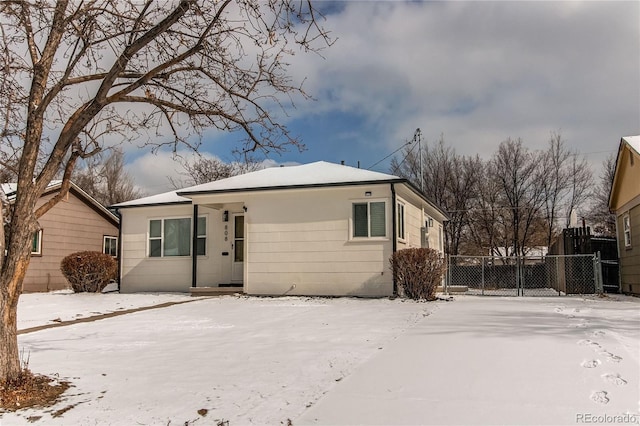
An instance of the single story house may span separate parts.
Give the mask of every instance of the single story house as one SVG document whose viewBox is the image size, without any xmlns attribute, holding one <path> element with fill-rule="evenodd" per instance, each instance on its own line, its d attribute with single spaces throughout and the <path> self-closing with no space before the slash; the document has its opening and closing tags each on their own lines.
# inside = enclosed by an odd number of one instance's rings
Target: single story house
<svg viewBox="0 0 640 426">
<path fill-rule="evenodd" d="M 69 284 L 60 271 L 60 264 L 63 258 L 74 252 L 87 250 L 101 252 L 117 256 L 119 221 L 117 217 L 75 184 L 72 182 L 67 196 L 39 219 L 40 230 L 33 235 L 31 259 L 23 283 L 23 292 L 44 292 L 69 288 Z M 62 181 L 52 181 L 36 204 L 37 208 L 54 196 L 60 189 Z M 15 199 L 17 185 L 13 183 L 2 184 L 2 188 L 10 203 Z"/>
<path fill-rule="evenodd" d="M 614 177 L 609 199 L 609 210 L 615 214 L 619 256 L 621 292 L 640 295 L 640 136 L 630 136 L 621 138 L 616 163 Z"/>
<path fill-rule="evenodd" d="M 238 286 L 245 294 L 260 295 L 390 296 L 396 291 L 388 261 L 394 251 L 410 247 L 430 247 L 443 252 L 443 223 L 448 216 L 405 178 L 326 162 L 317 162 L 298 166 L 269 168 L 217 181 L 114 205 L 121 217 L 120 292 L 176 291 L 185 292 L 200 287 Z"/>
</svg>

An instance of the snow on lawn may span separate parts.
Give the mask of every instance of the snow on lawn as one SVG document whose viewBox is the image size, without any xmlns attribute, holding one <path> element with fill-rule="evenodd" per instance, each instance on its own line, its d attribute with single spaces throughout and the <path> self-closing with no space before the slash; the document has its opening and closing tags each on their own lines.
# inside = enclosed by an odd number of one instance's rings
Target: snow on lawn
<svg viewBox="0 0 640 426">
<path fill-rule="evenodd" d="M 640 299 L 618 296 L 602 299 L 594 297 L 531 298 L 458 296 L 454 302 L 447 303 L 401 336 L 391 345 L 360 367 L 295 421 L 296 425 L 316 424 L 423 425 L 571 425 L 589 423 L 640 424 L 640 360 Z"/>
<path fill-rule="evenodd" d="M 109 313 L 172 302 L 177 302 L 193 300 L 188 294 L 180 293 L 127 294 L 111 293 L 98 294 L 94 293 L 75 293 L 71 290 L 62 290 L 48 293 L 30 293 L 21 295 L 19 302 L 18 317 L 18 326 L 19 330 L 65 321 L 80 319 Z"/>
<path fill-rule="evenodd" d="M 224 296 L 20 335 L 19 339 L 34 371 L 70 380 L 73 386 L 55 407 L 0 414 L 0 425 L 28 424 L 29 418 L 37 424 L 154 424 L 215 424 L 224 418 L 231 426 L 257 424 L 328 424 L 408 424 L 475 425 L 498 424 L 561 425 L 599 422 L 640 423 L 640 299 L 627 297 L 488 297 L 456 296 L 453 302 L 416 303 L 402 300 L 298 297 L 266 298 Z M 22 312 L 57 308 L 55 316 L 73 318 L 75 304 L 54 303 L 60 297 L 51 294 L 21 301 Z M 158 295 L 135 295 L 151 304 Z M 104 296 L 95 295 L 94 304 Z M 121 295 L 125 300 L 134 295 Z"/>
<path fill-rule="evenodd" d="M 36 424 L 173 424 L 216 424 L 216 420 L 228 420 L 231 425 L 258 424 L 276 425 L 298 416 L 325 393 L 330 391 L 359 364 L 393 344 L 393 340 L 437 308 L 438 304 L 382 299 L 369 300 L 344 298 L 334 299 L 294 297 L 262 298 L 225 296 L 124 315 L 102 320 L 49 329 L 19 336 L 20 346 L 29 357 L 29 366 L 34 371 L 71 381 L 73 387 L 67 391 L 64 401 L 45 409 L 30 409 L 0 415 L 1 425 L 25 424 L 41 415 Z M 63 312 L 57 295 L 43 295 L 38 309 L 53 309 L 53 316 L 73 317 L 73 311 Z M 24 311 L 38 310 L 26 298 L 19 308 Z"/>
</svg>

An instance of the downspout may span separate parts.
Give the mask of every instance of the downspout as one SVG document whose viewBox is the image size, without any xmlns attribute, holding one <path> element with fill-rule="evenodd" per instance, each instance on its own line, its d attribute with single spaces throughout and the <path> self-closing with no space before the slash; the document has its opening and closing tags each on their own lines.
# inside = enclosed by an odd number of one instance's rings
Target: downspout
<svg viewBox="0 0 640 426">
<path fill-rule="evenodd" d="M 390 186 L 392 197 L 392 253 L 395 254 L 397 250 L 397 240 L 396 235 L 397 231 L 396 218 L 396 193 L 394 183 L 391 183 Z M 394 274 L 393 277 L 393 296 L 397 295 L 397 283 Z"/>
<path fill-rule="evenodd" d="M 122 272 L 122 225 L 123 219 L 119 209 L 115 209 L 115 213 L 119 220 L 118 223 L 118 231 L 117 254 L 118 258 L 117 263 L 117 289 L 119 293 L 121 288 Z"/>
<path fill-rule="evenodd" d="M 193 224 L 192 247 L 192 270 L 191 285 L 194 289 L 197 285 L 197 246 L 198 224 L 198 205 L 194 203 L 193 208 Z"/>
</svg>

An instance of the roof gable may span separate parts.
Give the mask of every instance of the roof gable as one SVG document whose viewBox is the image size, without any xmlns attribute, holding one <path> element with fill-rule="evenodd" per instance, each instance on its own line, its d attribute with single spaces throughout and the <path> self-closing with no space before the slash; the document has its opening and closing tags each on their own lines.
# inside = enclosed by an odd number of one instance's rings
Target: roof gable
<svg viewBox="0 0 640 426">
<path fill-rule="evenodd" d="M 70 191 L 81 200 L 107 220 L 118 226 L 119 221 L 118 217 L 97 201 L 78 186 L 71 181 Z M 17 183 L 3 183 L 5 184 L 0 184 L 2 189 L 10 203 L 15 199 L 17 188 Z M 62 180 L 52 180 L 45 189 L 43 196 L 55 191 L 59 190 L 62 184 Z"/>
<path fill-rule="evenodd" d="M 628 136 L 621 139 L 617 156 L 613 183 L 610 191 L 609 202 L 610 211 L 614 211 L 640 195 L 640 165 L 640 136 Z"/>
</svg>

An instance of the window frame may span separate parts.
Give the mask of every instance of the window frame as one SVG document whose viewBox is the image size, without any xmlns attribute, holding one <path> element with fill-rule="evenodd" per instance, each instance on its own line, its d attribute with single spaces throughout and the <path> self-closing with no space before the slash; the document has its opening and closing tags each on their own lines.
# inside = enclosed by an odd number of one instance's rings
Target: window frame
<svg viewBox="0 0 640 426">
<path fill-rule="evenodd" d="M 387 218 L 389 213 L 388 210 L 388 199 L 363 199 L 351 200 L 350 224 L 349 235 L 349 240 L 354 241 L 389 240 L 388 234 L 389 236 L 388 222 Z M 383 204 L 384 224 L 384 235 L 371 236 L 372 229 L 371 218 L 371 204 Z M 367 236 L 356 236 L 356 227 L 355 206 L 366 204 L 367 208 L 366 212 L 367 216 L 366 218 L 367 222 Z"/>
<path fill-rule="evenodd" d="M 118 252 L 119 244 L 118 237 L 110 235 L 103 235 L 103 251 L 102 249 L 103 254 L 107 254 L 113 257 L 117 258 L 118 256 Z M 114 240 L 115 242 L 115 254 L 110 253 L 106 251 L 106 244 L 107 240 Z"/>
<path fill-rule="evenodd" d="M 182 215 L 178 216 L 154 217 L 147 220 L 146 250 L 146 257 L 150 259 L 160 259 L 167 258 L 184 259 L 193 255 L 193 238 L 194 224 L 193 217 Z M 189 253 L 182 255 L 165 255 L 165 220 L 179 220 L 181 219 L 189 219 L 189 233 L 188 237 L 189 245 Z M 204 241 L 204 254 L 197 253 L 197 256 L 202 257 L 207 257 L 207 242 L 209 238 L 208 232 L 209 224 L 208 214 L 203 214 L 198 216 L 198 219 L 204 219 L 205 227 L 204 233 L 201 234 L 201 226 L 198 227 L 198 234 L 196 238 Z M 160 252 L 158 256 L 151 256 L 151 240 L 160 240 Z M 154 221 L 160 221 L 160 235 L 151 237 L 151 223 Z M 196 246 L 196 251 L 198 248 L 196 244 Z"/>
<path fill-rule="evenodd" d="M 42 243 L 43 231 L 44 230 L 40 229 L 37 231 L 35 231 L 32 237 L 32 245 L 31 256 L 42 256 Z M 33 243 L 36 237 L 37 235 L 37 245 L 36 243 L 37 248 L 35 252 L 33 249 Z"/>
<path fill-rule="evenodd" d="M 623 230 L 623 239 L 625 248 L 631 248 L 632 246 L 631 233 L 631 227 L 630 216 L 628 212 L 622 216 Z"/>
<path fill-rule="evenodd" d="M 405 203 L 401 202 L 402 201 L 397 201 L 396 212 L 396 228 L 397 238 L 401 241 L 407 241 L 406 235 L 406 231 L 405 226 L 406 222 L 405 209 Z"/>
</svg>

